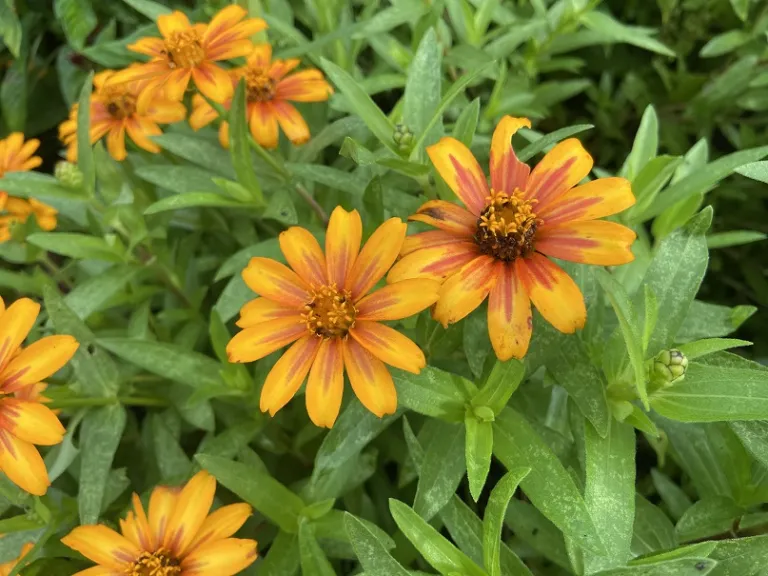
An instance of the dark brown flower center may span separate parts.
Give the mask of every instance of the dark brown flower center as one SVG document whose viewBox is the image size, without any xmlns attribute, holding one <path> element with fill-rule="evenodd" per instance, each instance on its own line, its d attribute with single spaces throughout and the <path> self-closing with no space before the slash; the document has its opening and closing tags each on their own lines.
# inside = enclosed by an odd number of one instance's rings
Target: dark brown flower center
<svg viewBox="0 0 768 576">
<path fill-rule="evenodd" d="M 276 82 L 273 78 L 269 76 L 268 71 L 262 68 L 250 67 L 245 71 L 247 98 L 249 102 L 263 102 L 272 100 L 274 98 L 276 89 Z"/>
<path fill-rule="evenodd" d="M 153 553 L 145 552 L 126 570 L 126 576 L 177 576 L 181 575 L 181 567 L 179 561 L 172 557 L 167 550 L 162 548 Z"/>
<path fill-rule="evenodd" d="M 202 46 L 201 39 L 197 31 L 192 29 L 173 32 L 164 42 L 166 54 L 171 68 L 192 68 L 197 66 L 205 59 L 205 51 Z"/>
<path fill-rule="evenodd" d="M 350 329 L 354 327 L 357 311 L 349 291 L 337 289 L 336 284 L 313 289 L 309 303 L 305 305 L 302 317 L 306 324 L 308 330 L 313 334 L 321 338 L 346 337 Z"/>
<path fill-rule="evenodd" d="M 477 228 L 473 238 L 482 252 L 505 262 L 511 262 L 532 252 L 534 248 L 534 240 L 537 227 L 541 222 L 531 209 L 536 200 L 525 200 L 521 191 L 516 189 L 512 194 L 492 190 L 486 207 L 477 221 Z"/>
<path fill-rule="evenodd" d="M 106 107 L 109 114 L 114 118 L 120 120 L 131 117 L 136 111 L 136 96 L 128 92 L 123 88 L 119 87 L 105 89 Z"/>
</svg>

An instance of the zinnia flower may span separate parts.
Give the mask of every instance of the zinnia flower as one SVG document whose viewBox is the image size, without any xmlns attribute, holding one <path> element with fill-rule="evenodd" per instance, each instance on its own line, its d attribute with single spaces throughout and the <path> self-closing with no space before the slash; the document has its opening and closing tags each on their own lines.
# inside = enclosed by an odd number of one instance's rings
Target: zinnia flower
<svg viewBox="0 0 768 576">
<path fill-rule="evenodd" d="M 232 95 L 232 84 L 227 72 L 214 62 L 245 56 L 251 52 L 253 45 L 249 37 L 268 27 L 264 20 L 257 18 L 243 20 L 248 12 L 240 6 L 230 5 L 218 12 L 209 24 L 192 24 L 182 12 L 176 11 L 171 14 L 158 16 L 157 22 L 162 38 L 148 37 L 142 38 L 127 48 L 150 57 L 150 61 L 121 71 L 111 79 L 109 83 L 119 83 L 140 80 L 148 80 L 151 87 L 161 86 L 171 100 L 181 100 L 191 78 L 201 93 L 218 102 L 222 102 Z"/>
<path fill-rule="evenodd" d="M 255 540 L 231 538 L 252 513 L 251 506 L 241 503 L 221 507 L 209 515 L 216 489 L 216 480 L 204 470 L 194 476 L 182 489 L 159 486 L 152 491 L 147 514 L 137 494 L 133 494 L 133 510 L 120 522 L 121 534 L 103 525 L 79 526 L 62 539 L 62 543 L 99 565 L 79 572 L 73 576 L 231 576 L 237 574 L 253 563 L 257 556 L 257 544 Z"/>
<path fill-rule="evenodd" d="M 11 234 L 10 228 L 13 223 L 24 223 L 31 214 L 35 215 L 38 225 L 44 230 L 53 230 L 56 226 L 56 218 L 57 210 L 33 198 L 28 200 L 9 196 L 5 191 L 0 191 L 0 236 L 0 243 L 10 240 Z M 5 139 L 0 140 L 0 179 L 8 172 L 23 171 L 29 171 L 41 165 L 42 161 L 40 157 L 34 155 L 40 144 L 38 139 L 30 139 L 25 142 L 23 134 L 19 132 L 14 132 Z"/>
<path fill-rule="evenodd" d="M 62 441 L 65 430 L 54 413 L 43 404 L 44 400 L 39 394 L 42 390 L 41 382 L 64 366 L 74 354 L 79 345 L 72 336 L 62 335 L 47 336 L 22 349 L 22 344 L 35 323 L 41 306 L 27 297 L 16 301 L 6 309 L 4 302 L 0 298 L 0 396 L 0 468 L 10 479 L 24 490 L 35 495 L 44 495 L 50 483 L 44 462 L 34 445 L 55 445 Z"/>
<path fill-rule="evenodd" d="M 353 390 L 364 406 L 379 417 L 393 413 L 397 406 L 396 390 L 386 364 L 417 374 L 426 364 L 424 355 L 414 342 L 381 322 L 405 318 L 421 311 L 436 301 L 440 283 L 433 280 L 417 279 L 395 283 L 368 294 L 395 261 L 405 237 L 407 225 L 396 217 L 379 226 L 360 251 L 363 224 L 357 211 L 347 212 L 338 206 L 331 215 L 326 236 L 325 256 L 317 240 L 302 227 L 292 227 L 279 235 L 280 247 L 291 268 L 267 258 L 253 258 L 242 274 L 246 284 L 261 297 L 249 302 L 242 308 L 238 326 L 244 329 L 228 343 L 227 350 L 231 362 L 253 362 L 293 342 L 268 374 L 261 393 L 260 409 L 274 415 L 296 394 L 307 376 L 306 403 L 310 418 L 318 426 L 332 427 L 341 406 L 345 368 Z"/>
<path fill-rule="evenodd" d="M 577 139 L 568 139 L 556 145 L 533 170 L 517 158 L 511 145 L 511 137 L 520 127 L 531 127 L 528 119 L 504 117 L 493 134 L 490 156 L 491 186 L 470 150 L 454 138 L 444 138 L 426 149 L 437 171 L 466 207 L 440 200 L 426 202 L 410 219 L 432 225 L 439 229 L 410 236 L 403 245 L 402 258 L 390 271 L 387 281 L 398 282 L 406 278 L 425 277 L 445 280 L 432 316 L 445 326 L 460 321 L 489 297 L 488 325 L 491 342 L 499 359 L 522 358 L 528 349 L 532 328 L 531 301 L 548 322 L 563 333 L 572 333 L 584 326 L 586 311 L 582 294 L 574 281 L 550 257 L 576 262 L 608 266 L 623 264 L 634 260 L 630 247 L 636 236 L 632 230 L 617 223 L 596 219 L 620 212 L 635 203 L 629 182 L 622 178 L 602 178 L 577 186 L 591 171 L 593 160 Z"/>
<path fill-rule="evenodd" d="M 278 125 L 293 144 L 302 144 L 310 139 L 309 127 L 299 112 L 290 102 L 319 102 L 327 100 L 333 90 L 318 69 L 308 69 L 292 74 L 288 73 L 300 64 L 300 59 L 278 60 L 271 61 L 272 49 L 268 43 L 255 46 L 245 66 L 232 71 L 231 76 L 234 87 L 244 77 L 246 84 L 247 112 L 246 117 L 252 135 L 261 146 L 270 149 L 278 146 Z M 201 95 L 195 95 L 192 101 L 193 109 L 190 119 L 190 125 L 197 130 L 218 118 L 218 113 Z M 229 123 L 224 121 L 220 123 L 219 138 L 222 146 L 229 147 Z M 225 104 L 227 111 L 232 103 L 229 99 Z"/>
<path fill-rule="evenodd" d="M 20 555 L 15 559 L 5 563 L 0 564 L 0 576 L 8 576 L 13 570 L 16 566 L 34 547 L 34 543 L 25 543 L 20 551 Z"/>
<path fill-rule="evenodd" d="M 122 161 L 126 156 L 125 137 L 126 133 L 136 145 L 149 152 L 158 153 L 161 148 L 148 137 L 163 134 L 158 124 L 166 124 L 181 121 L 186 117 L 186 109 L 182 103 L 167 99 L 160 90 L 148 89 L 146 82 L 139 81 L 113 85 L 108 81 L 116 72 L 108 70 L 94 76 L 94 92 L 91 97 L 90 120 L 90 139 L 93 144 L 106 135 L 108 151 L 115 160 Z M 72 106 L 69 119 L 63 122 L 59 127 L 59 138 L 67 147 L 67 158 L 71 163 L 77 160 L 77 125 L 78 103 Z"/>
</svg>

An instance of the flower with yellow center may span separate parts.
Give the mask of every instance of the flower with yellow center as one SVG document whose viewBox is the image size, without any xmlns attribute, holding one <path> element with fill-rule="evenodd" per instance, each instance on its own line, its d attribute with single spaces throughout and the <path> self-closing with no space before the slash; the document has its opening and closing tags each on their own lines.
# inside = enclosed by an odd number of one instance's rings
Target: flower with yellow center
<svg viewBox="0 0 768 576">
<path fill-rule="evenodd" d="M 405 238 L 406 224 L 395 217 L 380 226 L 360 250 L 363 224 L 357 211 L 347 212 L 338 206 L 331 215 L 327 231 L 324 253 L 316 239 L 305 228 L 293 227 L 279 235 L 280 247 L 290 267 L 266 258 L 253 258 L 242 274 L 246 284 L 261 297 L 251 301 L 242 308 L 238 326 L 243 329 L 227 345 L 230 362 L 253 362 L 292 343 L 268 374 L 261 393 L 260 409 L 274 415 L 296 394 L 307 376 L 306 405 L 311 420 L 318 426 L 332 427 L 341 407 L 345 369 L 353 390 L 364 406 L 379 417 L 393 413 L 397 406 L 396 389 L 386 364 L 417 374 L 426 364 L 424 355 L 416 344 L 396 330 L 380 322 L 402 319 L 422 311 L 437 300 L 439 281 L 419 279 L 398 282 L 367 294 L 383 277 L 396 259 Z"/>
<path fill-rule="evenodd" d="M 226 71 L 214 62 L 245 56 L 251 52 L 253 45 L 249 38 L 267 27 L 266 21 L 258 18 L 246 19 L 247 11 L 240 6 L 230 5 L 218 12 L 209 24 L 191 24 L 186 16 L 178 11 L 158 17 L 157 22 L 162 38 L 145 37 L 127 47 L 135 52 L 149 56 L 150 61 L 117 73 L 109 82 L 114 84 L 139 80 L 148 80 L 151 87 L 162 87 L 171 100 L 181 100 L 191 78 L 199 91 L 219 103 L 232 96 L 232 83 Z"/>
<path fill-rule="evenodd" d="M 148 137 L 163 134 L 158 124 L 166 124 L 181 121 L 186 117 L 186 109 L 182 103 L 170 100 L 163 95 L 162 91 L 148 90 L 146 80 L 116 85 L 112 85 L 109 81 L 114 75 L 115 71 L 107 70 L 94 76 L 94 92 L 91 97 L 90 110 L 90 139 L 93 144 L 106 135 L 108 151 L 115 160 L 122 161 L 126 156 L 125 137 L 126 133 L 136 145 L 150 153 L 160 153 L 160 147 Z M 71 163 L 77 160 L 77 127 L 78 103 L 72 107 L 69 118 L 59 126 L 59 138 L 67 147 L 67 158 Z"/>
<path fill-rule="evenodd" d="M 121 534 L 103 525 L 79 526 L 62 539 L 62 543 L 99 565 L 79 572 L 75 576 L 233 576 L 251 565 L 257 558 L 257 543 L 253 540 L 232 538 L 252 513 L 251 506 L 243 503 L 224 506 L 209 514 L 214 498 L 216 487 L 216 480 L 205 471 L 200 471 L 182 488 L 156 487 L 150 495 L 148 514 L 137 494 L 133 494 L 133 510 L 120 522 Z"/>
<path fill-rule="evenodd" d="M 11 226 L 16 223 L 24 223 L 30 215 L 34 214 L 38 225 L 44 230 L 49 231 L 55 229 L 57 222 L 56 218 L 57 210 L 33 198 L 27 200 L 10 196 L 4 191 L 0 190 L 0 243 L 5 242 L 11 238 Z M 28 171 L 40 166 L 42 162 L 41 158 L 34 155 L 40 144 L 38 139 L 29 139 L 25 143 L 23 133 L 15 132 L 0 141 L 0 179 L 8 172 Z"/>
<path fill-rule="evenodd" d="M 25 543 L 22 547 L 20 554 L 17 558 L 6 563 L 0 564 L 0 576 L 9 576 L 16 566 L 34 547 L 34 543 Z"/>
<path fill-rule="evenodd" d="M 556 145 L 533 170 L 517 158 L 511 144 L 512 135 L 521 127 L 531 127 L 528 119 L 507 117 L 502 119 L 493 134 L 490 156 L 490 187 L 480 166 L 467 147 L 453 138 L 444 138 L 426 149 L 436 169 L 464 206 L 440 200 L 426 202 L 410 219 L 432 225 L 439 229 L 411 235 L 404 244 L 402 258 L 390 271 L 387 281 L 398 282 L 408 278 L 431 278 L 445 281 L 432 315 L 445 326 L 462 320 L 488 297 L 488 326 L 491 343 L 499 359 L 522 358 L 528 350 L 532 329 L 531 302 L 545 319 L 561 332 L 572 333 L 584 326 L 586 311 L 582 294 L 568 274 L 548 257 L 583 263 L 607 266 L 624 264 L 634 260 L 630 247 L 636 236 L 632 230 L 617 223 L 598 219 L 624 210 L 635 203 L 629 182 L 622 178 L 602 178 L 578 185 L 591 172 L 593 161 L 577 139 L 568 139 Z"/>
<path fill-rule="evenodd" d="M 45 388 L 41 381 L 55 373 L 65 365 L 75 353 L 79 345 L 72 336 L 56 335 L 45 337 L 23 348 L 22 344 L 35 323 L 40 310 L 40 305 L 26 298 L 15 301 L 8 309 L 0 298 L 0 469 L 17 485 L 31 494 L 44 495 L 50 483 L 44 463 L 35 445 L 51 446 L 61 442 L 65 431 L 55 414 L 43 404 L 45 399 L 38 394 Z"/>
<path fill-rule="evenodd" d="M 290 102 L 324 102 L 334 92 L 318 69 L 308 69 L 292 74 L 289 73 L 301 63 L 298 59 L 272 60 L 272 49 L 268 43 L 255 46 L 245 66 L 232 71 L 231 76 L 235 87 L 241 78 L 245 78 L 247 106 L 246 121 L 255 140 L 263 147 L 272 149 L 278 146 L 278 126 L 293 144 L 302 144 L 309 140 L 310 132 L 307 124 L 299 112 Z M 193 110 L 189 120 L 192 127 L 197 130 L 218 118 L 218 113 L 201 95 L 195 95 L 192 100 Z M 229 123 L 224 121 L 220 123 L 219 140 L 225 148 L 229 146 Z M 228 111 L 231 104 L 230 100 L 223 104 Z"/>
</svg>

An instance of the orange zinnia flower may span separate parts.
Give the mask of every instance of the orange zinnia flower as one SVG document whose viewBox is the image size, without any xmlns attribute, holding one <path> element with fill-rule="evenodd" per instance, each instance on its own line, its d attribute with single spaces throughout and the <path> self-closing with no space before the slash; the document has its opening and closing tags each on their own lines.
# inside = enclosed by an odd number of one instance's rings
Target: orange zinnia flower
<svg viewBox="0 0 768 576">
<path fill-rule="evenodd" d="M 253 45 L 249 37 L 268 27 L 264 20 L 257 18 L 243 20 L 248 12 L 240 6 L 230 5 L 217 13 L 209 24 L 191 24 L 186 16 L 178 11 L 158 17 L 157 22 L 162 38 L 146 37 L 127 47 L 133 51 L 150 56 L 150 61 L 119 72 L 109 82 L 117 83 L 148 79 L 151 87 L 163 87 L 168 98 L 181 101 L 191 78 L 202 93 L 220 103 L 232 95 L 232 84 L 226 71 L 214 62 L 245 56 L 251 52 Z"/>
<path fill-rule="evenodd" d="M 115 71 L 107 70 L 94 76 L 94 92 L 91 97 L 90 110 L 90 139 L 93 144 L 106 135 L 108 151 L 115 160 L 122 161 L 126 156 L 125 137 L 126 133 L 136 145 L 149 152 L 160 153 L 160 148 L 148 137 L 163 134 L 158 124 L 174 123 L 183 120 L 186 115 L 186 109 L 182 103 L 164 98 L 162 91 L 148 90 L 147 83 L 141 81 L 112 85 L 109 81 L 114 75 Z M 71 163 L 77 160 L 77 125 L 78 103 L 72 106 L 69 119 L 63 122 L 59 127 L 59 138 L 67 147 L 67 158 Z"/>
<path fill-rule="evenodd" d="M 45 399 L 39 395 L 41 381 L 53 374 L 65 365 L 74 354 L 79 345 L 72 336 L 58 335 L 45 337 L 22 349 L 22 344 L 36 321 L 40 308 L 39 304 L 25 298 L 18 300 L 6 309 L 4 303 L 0 297 L 0 396 L 0 469 L 15 483 L 27 492 L 37 495 L 45 494 L 50 484 L 44 462 L 34 445 L 55 445 L 62 441 L 65 430 L 54 413 L 42 403 Z"/>
<path fill-rule="evenodd" d="M 406 278 L 425 277 L 445 280 L 432 315 L 445 326 L 461 320 L 476 308 L 489 296 L 488 319 L 489 335 L 497 357 L 503 360 L 523 357 L 527 351 L 532 331 L 531 301 L 549 323 L 562 332 L 571 333 L 583 327 L 587 318 L 582 293 L 565 271 L 547 257 L 598 265 L 618 265 L 633 261 L 631 245 L 636 236 L 631 229 L 616 223 L 596 219 L 620 212 L 635 203 L 629 182 L 622 178 L 603 178 L 577 186 L 591 171 L 593 160 L 577 139 L 568 139 L 556 145 L 533 170 L 517 158 L 511 145 L 511 136 L 522 127 L 530 127 L 529 119 L 504 117 L 493 134 L 490 157 L 491 187 L 478 163 L 466 146 L 452 138 L 444 138 L 426 149 L 437 171 L 466 207 L 439 200 L 426 202 L 410 219 L 432 225 L 440 230 L 411 235 L 404 244 L 402 258 L 390 271 L 387 281 L 398 282 Z"/>
<path fill-rule="evenodd" d="M 216 480 L 206 472 L 201 470 L 182 489 L 159 486 L 152 491 L 147 514 L 137 494 L 133 494 L 133 509 L 120 524 L 122 535 L 103 525 L 79 526 L 62 539 L 62 543 L 99 565 L 79 572 L 73 576 L 115 575 L 188 576 L 231 576 L 237 574 L 253 563 L 257 556 L 257 544 L 255 540 L 231 538 L 252 513 L 251 506 L 243 503 L 224 506 L 209 515 L 216 489 Z"/>
<path fill-rule="evenodd" d="M 38 225 L 44 230 L 50 231 L 56 227 L 57 222 L 56 218 L 57 210 L 33 198 L 27 200 L 10 196 L 5 192 L 0 190 L 0 212 L 5 213 L 0 216 L 0 243 L 7 241 L 11 236 L 11 225 L 18 222 L 25 222 L 31 214 L 35 215 Z M 31 139 L 24 142 L 24 135 L 19 132 L 14 132 L 5 139 L 0 140 L 0 179 L 8 172 L 23 171 L 29 171 L 41 165 L 42 161 L 40 157 L 34 155 L 40 144 L 38 139 Z"/>
<path fill-rule="evenodd" d="M 405 318 L 421 311 L 436 301 L 439 288 L 437 281 L 420 279 L 398 282 L 366 295 L 386 273 L 397 257 L 406 234 L 406 224 L 397 218 L 390 219 L 376 230 L 360 251 L 363 224 L 357 211 L 347 212 L 338 206 L 331 215 L 326 237 L 325 256 L 316 239 L 305 228 L 293 227 L 279 235 L 280 247 L 291 268 L 267 258 L 253 258 L 242 274 L 246 284 L 261 297 L 249 302 L 242 308 L 238 326 L 244 329 L 228 343 L 227 350 L 231 362 L 253 362 L 293 342 L 267 376 L 261 393 L 260 409 L 274 415 L 295 395 L 307 376 L 306 403 L 310 418 L 318 426 L 332 427 L 340 410 L 345 368 L 354 392 L 366 408 L 380 417 L 396 411 L 397 401 L 394 383 L 385 363 L 416 374 L 426 365 L 424 354 L 410 339 L 380 322 Z"/>
<path fill-rule="evenodd" d="M 254 138 L 263 148 L 275 148 L 278 144 L 278 124 L 292 144 L 303 144 L 310 139 L 309 128 L 300 113 L 290 102 L 319 102 L 327 100 L 333 90 L 318 69 L 308 69 L 292 74 L 288 73 L 300 64 L 300 59 L 278 60 L 271 61 L 272 49 L 268 43 L 255 46 L 245 66 L 232 71 L 231 75 L 234 87 L 244 77 L 246 84 L 247 110 L 246 119 Z M 218 113 L 201 95 L 195 95 L 192 100 L 193 108 L 189 124 L 196 130 L 218 119 Z M 219 138 L 222 146 L 229 147 L 229 124 L 224 120 L 220 125 Z M 232 103 L 229 99 L 225 104 L 227 111 Z"/>
<path fill-rule="evenodd" d="M 25 543 L 22 547 L 20 554 L 17 558 L 5 563 L 0 564 L 0 576 L 8 576 L 13 570 L 16 566 L 34 547 L 34 543 Z"/>
</svg>

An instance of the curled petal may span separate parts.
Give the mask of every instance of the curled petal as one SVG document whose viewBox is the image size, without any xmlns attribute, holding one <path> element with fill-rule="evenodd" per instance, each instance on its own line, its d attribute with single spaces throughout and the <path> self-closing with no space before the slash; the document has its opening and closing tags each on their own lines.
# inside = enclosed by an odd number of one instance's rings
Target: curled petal
<svg viewBox="0 0 768 576">
<path fill-rule="evenodd" d="M 477 217 L 464 208 L 456 204 L 440 200 L 433 200 L 427 202 L 420 207 L 415 214 L 409 217 L 409 220 L 422 222 L 431 225 L 444 231 L 451 232 L 457 235 L 471 238 L 477 228 Z"/>
<path fill-rule="evenodd" d="M 517 189 L 524 190 L 530 171 L 529 166 L 517 158 L 511 143 L 512 136 L 521 128 L 531 128 L 530 120 L 523 118 L 516 118 L 506 115 L 498 124 L 493 134 L 490 156 L 491 185 L 494 190 L 511 194 Z"/>
</svg>

